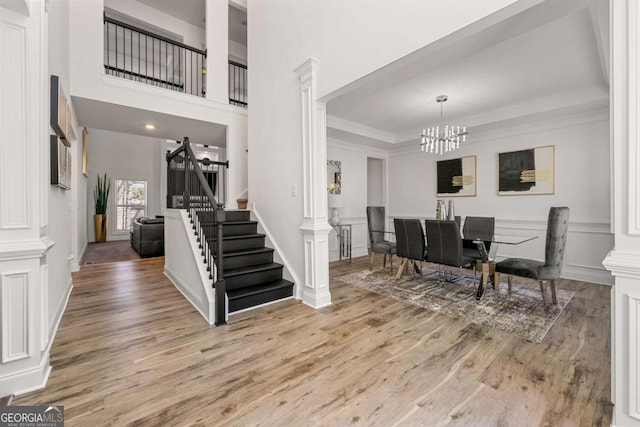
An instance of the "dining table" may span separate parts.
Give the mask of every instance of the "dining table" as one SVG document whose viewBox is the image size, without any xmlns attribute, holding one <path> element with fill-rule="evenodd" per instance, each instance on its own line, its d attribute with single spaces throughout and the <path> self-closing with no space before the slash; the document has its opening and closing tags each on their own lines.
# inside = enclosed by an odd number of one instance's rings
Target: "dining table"
<svg viewBox="0 0 640 427">
<path fill-rule="evenodd" d="M 480 253 L 481 257 L 476 264 L 476 269 L 482 272 L 481 278 L 477 286 L 475 296 L 476 300 L 481 300 L 484 294 L 486 287 L 490 283 L 494 286 L 496 293 L 499 292 L 499 273 L 495 272 L 495 255 L 500 244 L 511 245 L 519 245 L 537 239 L 538 236 L 522 235 L 495 234 L 491 236 L 483 235 L 468 235 L 461 234 L 463 241 L 471 241 L 476 245 Z M 486 245 L 490 241 L 490 245 L 488 251 Z"/>
</svg>

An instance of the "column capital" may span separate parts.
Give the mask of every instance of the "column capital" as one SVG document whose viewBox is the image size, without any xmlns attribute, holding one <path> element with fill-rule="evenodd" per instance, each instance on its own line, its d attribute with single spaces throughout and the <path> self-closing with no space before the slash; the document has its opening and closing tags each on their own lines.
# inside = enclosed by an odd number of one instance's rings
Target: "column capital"
<svg viewBox="0 0 640 427">
<path fill-rule="evenodd" d="M 319 61 L 311 56 L 310 58 L 303 62 L 301 65 L 294 69 L 294 71 L 298 76 L 301 82 L 305 82 L 310 80 L 316 76 Z"/>
</svg>

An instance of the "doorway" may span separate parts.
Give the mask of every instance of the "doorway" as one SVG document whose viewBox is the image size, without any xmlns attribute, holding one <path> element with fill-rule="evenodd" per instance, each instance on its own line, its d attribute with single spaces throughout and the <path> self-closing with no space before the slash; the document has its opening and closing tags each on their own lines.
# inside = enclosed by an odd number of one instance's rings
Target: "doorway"
<svg viewBox="0 0 640 427">
<path fill-rule="evenodd" d="M 384 160 L 377 158 L 367 157 L 367 206 L 385 206 L 385 196 L 384 173 Z"/>
</svg>

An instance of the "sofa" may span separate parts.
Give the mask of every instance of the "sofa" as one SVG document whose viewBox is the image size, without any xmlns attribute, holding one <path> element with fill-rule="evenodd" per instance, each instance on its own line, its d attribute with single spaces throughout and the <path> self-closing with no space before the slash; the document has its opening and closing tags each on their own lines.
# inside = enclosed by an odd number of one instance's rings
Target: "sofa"
<svg viewBox="0 0 640 427">
<path fill-rule="evenodd" d="M 143 258 L 160 256 L 164 255 L 164 217 L 150 218 L 143 217 L 136 219 L 133 223 L 133 228 L 130 234 L 130 242 L 133 249 Z"/>
</svg>

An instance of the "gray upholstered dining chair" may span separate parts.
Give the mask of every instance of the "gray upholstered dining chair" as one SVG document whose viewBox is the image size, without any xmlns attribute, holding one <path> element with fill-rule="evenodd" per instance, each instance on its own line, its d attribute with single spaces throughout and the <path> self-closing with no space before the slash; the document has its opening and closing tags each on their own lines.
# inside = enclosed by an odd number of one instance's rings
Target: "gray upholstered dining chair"
<svg viewBox="0 0 640 427">
<path fill-rule="evenodd" d="M 414 270 L 421 274 L 421 268 L 416 264 L 416 260 L 421 262 L 426 259 L 426 255 L 425 238 L 420 219 L 406 219 L 394 218 L 394 226 L 396 238 L 396 256 L 403 258 L 402 262 L 396 274 L 396 279 L 399 279 L 410 260 L 413 265 L 412 275 Z"/>
<path fill-rule="evenodd" d="M 464 256 L 459 226 L 455 221 L 426 220 L 425 225 L 426 237 L 427 261 L 441 265 L 455 267 L 475 267 L 474 259 L 470 257 Z M 476 276 L 474 268 L 474 281 Z"/>
<path fill-rule="evenodd" d="M 468 239 L 476 239 L 484 241 L 485 248 L 487 252 L 489 251 L 494 234 L 495 228 L 495 217 L 488 217 L 466 216 L 463 228 L 463 235 L 467 239 L 463 241 L 463 253 L 465 256 L 486 261 L 478 248 L 476 243 Z"/>
<path fill-rule="evenodd" d="M 373 268 L 374 253 L 379 253 L 384 255 L 383 263 L 383 267 L 386 267 L 386 259 L 388 254 L 390 261 L 390 270 L 393 271 L 393 256 L 396 252 L 396 243 L 388 241 L 384 238 L 386 233 L 385 228 L 385 208 L 382 206 L 369 206 L 366 208 L 367 214 L 367 220 L 369 235 L 369 239 L 371 255 L 370 264 L 370 270 L 374 269 Z"/>
<path fill-rule="evenodd" d="M 545 308 L 548 308 L 547 302 L 546 291 L 544 283 L 549 281 L 550 285 L 553 305 L 557 304 L 555 281 L 560 278 L 562 269 L 565 250 L 569 219 L 569 207 L 551 207 L 548 216 L 545 250 L 545 262 L 528 259 L 518 258 L 509 258 L 497 263 L 495 269 L 496 273 L 501 273 L 508 274 L 509 294 L 511 291 L 511 275 L 530 278 L 538 280 Z M 496 277 L 496 283 L 500 277 Z"/>
</svg>

